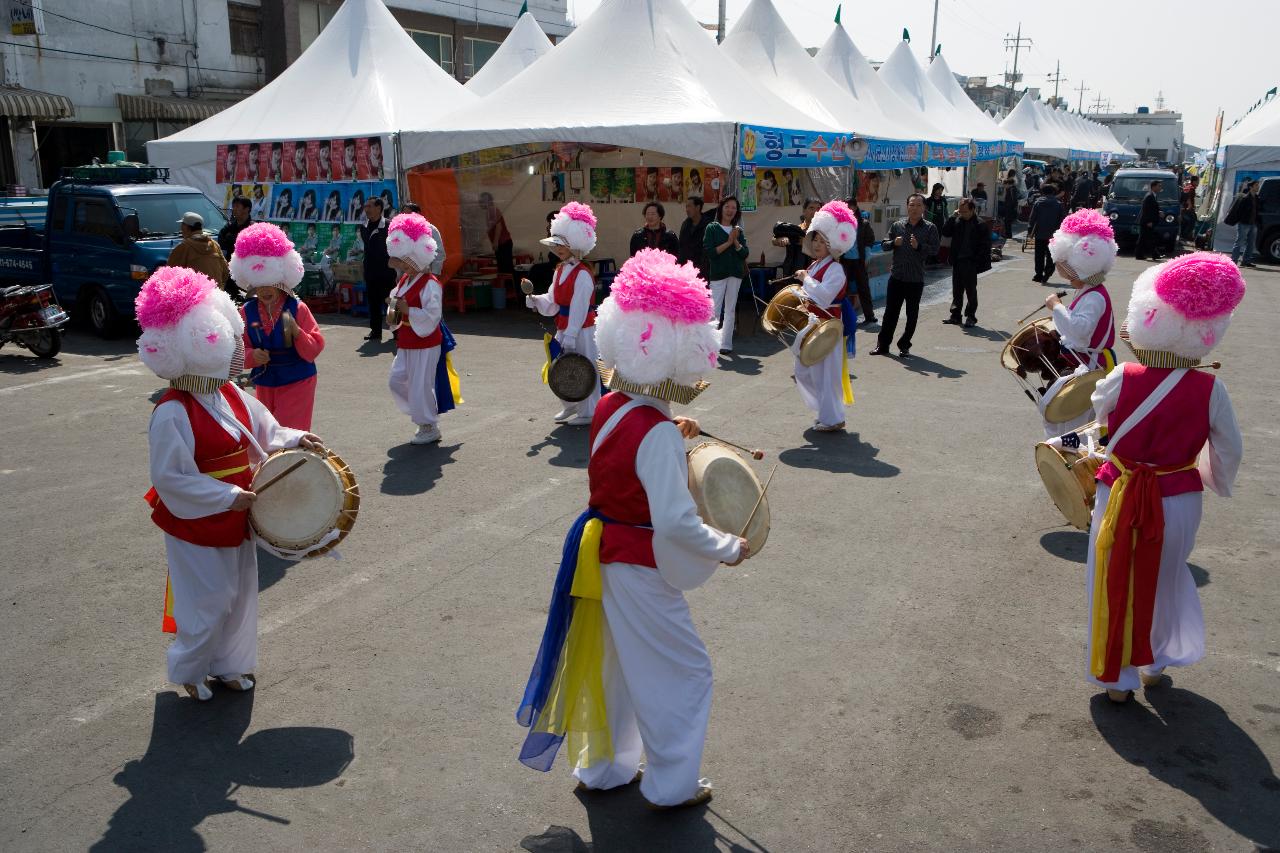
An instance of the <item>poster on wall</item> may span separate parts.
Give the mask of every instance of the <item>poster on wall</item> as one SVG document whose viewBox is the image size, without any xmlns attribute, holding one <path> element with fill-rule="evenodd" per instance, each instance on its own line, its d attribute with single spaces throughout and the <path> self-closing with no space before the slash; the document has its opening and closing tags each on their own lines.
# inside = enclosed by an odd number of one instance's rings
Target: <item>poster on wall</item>
<svg viewBox="0 0 1280 853">
<path fill-rule="evenodd" d="M 659 201 L 682 202 L 684 199 L 684 190 L 683 175 L 684 171 L 682 167 L 659 167 Z"/>
<path fill-rule="evenodd" d="M 299 191 L 295 203 L 295 212 L 294 219 L 305 222 L 313 222 L 318 220 L 319 210 L 319 195 L 323 190 L 323 185 L 305 184 L 299 184 Z"/>
<path fill-rule="evenodd" d="M 723 193 L 722 182 L 722 170 L 717 167 L 709 166 L 703 169 L 698 183 L 705 203 L 710 204 L 719 204 Z M 698 175 L 698 170 L 691 169 L 690 187 L 688 194 L 695 194 L 693 188 L 694 177 Z"/>
<path fill-rule="evenodd" d="M 610 199 L 612 203 L 633 203 L 636 199 L 637 188 L 635 171 L 631 168 L 616 168 L 611 170 L 610 193 Z"/>
<path fill-rule="evenodd" d="M 757 198 L 758 184 L 755 166 L 744 165 L 741 169 L 738 191 L 739 209 L 744 212 L 754 212 L 757 208 Z"/>
<path fill-rule="evenodd" d="M 345 139 L 335 139 L 331 141 L 330 153 L 331 157 L 331 180 L 338 181 L 351 181 L 356 179 L 356 159 L 357 141 L 354 137 Z"/>
<path fill-rule="evenodd" d="M 882 200 L 882 178 L 880 173 L 876 171 L 858 171 L 857 176 L 857 200 L 860 204 L 864 202 L 873 204 L 878 203 Z"/>
<path fill-rule="evenodd" d="M 296 208 L 296 199 L 299 189 L 303 185 L 292 183 L 282 183 L 274 186 L 273 191 L 270 212 L 268 219 L 274 221 L 288 221 L 295 218 Z"/>
<path fill-rule="evenodd" d="M 590 195 L 592 204 L 599 204 L 610 203 L 611 169 L 603 168 L 590 168 Z"/>
<path fill-rule="evenodd" d="M 639 167 L 634 170 L 635 202 L 644 203 L 659 201 L 659 188 L 660 184 L 658 167 Z"/>
<path fill-rule="evenodd" d="M 567 172 L 554 172 L 542 176 L 542 200 L 548 202 L 556 202 L 563 203 L 566 199 L 566 184 Z"/>
<path fill-rule="evenodd" d="M 757 185 L 758 205 L 763 206 L 774 206 L 778 207 L 785 206 L 789 198 L 789 194 L 784 195 L 784 184 L 780 169 L 766 168 L 757 171 L 758 179 Z"/>
</svg>

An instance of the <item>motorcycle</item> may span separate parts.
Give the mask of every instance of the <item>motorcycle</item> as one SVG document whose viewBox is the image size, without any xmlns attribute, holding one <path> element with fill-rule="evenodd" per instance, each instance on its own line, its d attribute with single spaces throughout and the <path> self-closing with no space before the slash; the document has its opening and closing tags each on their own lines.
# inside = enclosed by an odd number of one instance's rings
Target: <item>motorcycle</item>
<svg viewBox="0 0 1280 853">
<path fill-rule="evenodd" d="M 62 345 L 63 328 L 69 321 L 70 317 L 57 301 L 51 285 L 46 285 L 0 287 L 0 347 L 11 341 L 29 350 L 38 358 L 49 359 L 57 355 Z"/>
</svg>

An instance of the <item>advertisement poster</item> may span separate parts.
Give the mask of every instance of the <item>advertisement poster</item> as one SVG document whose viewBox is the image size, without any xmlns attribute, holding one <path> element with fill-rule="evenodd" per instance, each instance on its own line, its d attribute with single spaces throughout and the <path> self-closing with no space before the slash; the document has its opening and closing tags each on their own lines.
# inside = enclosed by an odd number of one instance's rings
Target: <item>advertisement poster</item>
<svg viewBox="0 0 1280 853">
<path fill-rule="evenodd" d="M 216 147 L 215 176 L 215 183 L 224 184 L 234 180 L 235 166 L 235 160 L 234 147 L 219 143 Z"/>
<path fill-rule="evenodd" d="M 636 194 L 636 177 L 635 170 L 631 168 L 616 168 L 611 170 L 610 191 L 610 202 L 615 203 L 634 203 Z"/>
<path fill-rule="evenodd" d="M 294 220 L 296 213 L 296 198 L 302 185 L 293 183 L 276 184 L 273 189 L 269 220 L 276 221 L 285 221 Z"/>
<path fill-rule="evenodd" d="M 606 168 L 592 168 L 589 170 L 590 176 L 590 195 L 592 203 L 597 204 L 609 203 L 610 199 L 611 170 Z"/>
<path fill-rule="evenodd" d="M 783 206 L 785 202 L 780 169 L 766 168 L 758 171 L 757 193 L 759 206 Z M 751 170 L 755 171 L 754 165 Z"/>
<path fill-rule="evenodd" d="M 371 185 L 371 192 L 382 199 L 384 208 L 384 213 L 388 216 L 394 215 L 394 211 L 398 208 L 398 191 L 394 180 L 382 180 Z"/>
<path fill-rule="evenodd" d="M 740 211 L 745 212 L 754 212 L 757 208 L 757 193 L 758 185 L 755 167 L 751 165 L 743 165 L 741 169 L 738 195 Z"/>
<path fill-rule="evenodd" d="M 280 142 L 262 144 L 267 147 L 266 160 L 266 175 L 261 182 L 268 183 L 275 183 L 283 181 L 285 167 L 284 156 L 284 143 Z"/>
<path fill-rule="evenodd" d="M 343 188 L 346 202 L 344 222 L 358 222 L 362 219 L 364 206 L 369 196 L 369 186 L 365 184 L 357 184 Z"/>
<path fill-rule="evenodd" d="M 542 176 L 542 201 L 563 203 L 566 199 L 566 182 L 567 172 L 555 172 Z"/>
<path fill-rule="evenodd" d="M 345 222 L 345 202 L 341 187 L 331 184 L 318 185 L 323 188 L 318 197 L 321 201 L 321 207 L 318 220 L 324 222 Z"/>
<path fill-rule="evenodd" d="M 705 204 L 719 204 L 722 196 L 722 170 L 717 167 L 704 167 L 699 183 L 702 189 L 702 195 Z M 694 168 L 691 172 L 691 187 L 688 194 L 693 194 L 692 185 L 692 176 L 698 172 Z"/>
<path fill-rule="evenodd" d="M 659 167 L 659 200 L 665 202 L 684 202 L 683 167 Z"/>
<path fill-rule="evenodd" d="M 358 180 L 382 180 L 385 176 L 385 164 L 383 143 L 381 137 L 373 137 L 361 138 L 357 140 L 356 155 L 356 176 Z"/>
<path fill-rule="evenodd" d="M 319 140 L 314 142 L 316 150 L 314 173 L 312 172 L 310 158 L 308 162 L 308 178 L 315 181 L 328 182 L 334 179 L 333 174 L 331 154 L 332 144 L 330 140 Z M 308 146 L 312 146 L 313 142 L 308 142 Z"/>
<path fill-rule="evenodd" d="M 264 158 L 260 157 L 261 147 L 260 143 L 250 143 L 248 146 L 248 151 L 245 180 L 252 182 L 261 181 L 265 179 L 265 163 Z"/>
<path fill-rule="evenodd" d="M 636 203 L 645 203 L 659 200 L 659 169 L 655 167 L 637 167 L 634 171 L 634 198 Z"/>
<path fill-rule="evenodd" d="M 295 213 L 293 218 L 300 221 L 311 222 L 317 221 L 319 216 L 319 194 L 324 189 L 323 185 L 307 184 L 298 184 L 299 189 L 295 202 Z"/>
<path fill-rule="evenodd" d="M 269 209 L 272 185 L 259 183 L 254 185 L 250 196 L 251 204 L 251 218 L 257 221 L 265 220 Z"/>
<path fill-rule="evenodd" d="M 312 261 L 315 254 L 318 250 L 319 239 L 318 232 L 318 225 L 313 222 L 305 222 L 293 221 L 285 230 L 304 261 Z"/>
<path fill-rule="evenodd" d="M 357 140 L 353 138 L 333 140 L 331 144 L 332 175 L 331 180 L 340 181 L 350 181 L 356 179 L 356 158 Z"/>
<path fill-rule="evenodd" d="M 865 171 L 859 170 L 857 174 L 857 202 L 862 203 L 876 204 L 881 202 L 883 197 L 882 184 L 882 177 L 880 173 L 875 171 Z"/>
<path fill-rule="evenodd" d="M 242 143 L 236 146 L 237 150 L 236 165 L 234 180 L 241 182 L 252 181 L 249 170 L 250 150 L 255 147 L 247 143 Z"/>
</svg>

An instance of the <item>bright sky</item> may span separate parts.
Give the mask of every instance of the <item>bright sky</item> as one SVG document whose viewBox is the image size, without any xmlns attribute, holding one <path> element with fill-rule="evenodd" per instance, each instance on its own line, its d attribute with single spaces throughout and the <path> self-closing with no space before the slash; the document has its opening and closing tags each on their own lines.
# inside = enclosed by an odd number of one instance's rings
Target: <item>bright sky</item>
<svg viewBox="0 0 1280 853">
<path fill-rule="evenodd" d="M 938 39 L 953 71 L 968 76 L 986 76 L 996 83 L 1014 58 L 1003 46 L 1022 22 L 1022 35 L 1034 43 L 1019 56 L 1023 85 L 1040 86 L 1044 98 L 1052 95 L 1055 63 L 1061 61 L 1062 93 L 1074 111 L 1082 82 L 1087 113 L 1099 95 L 1116 111 L 1131 111 L 1141 104 L 1156 109 L 1157 94 L 1163 92 L 1165 108 L 1182 112 L 1187 143 L 1203 147 L 1212 145 L 1214 115 L 1222 108 L 1227 127 L 1280 81 L 1273 29 L 1280 13 L 1278 0 L 1163 0 L 1157 3 L 1134 0 L 1072 0 L 1058 3 L 1041 0 L 939 0 Z M 907 27 L 922 62 L 929 50 L 934 0 L 845 0 L 842 21 L 859 49 L 871 60 L 885 60 Z M 837 0 L 774 0 L 775 5 L 803 46 L 819 47 L 831 32 Z M 701 22 L 716 22 L 717 0 L 681 0 Z M 569 0 L 570 17 L 581 23 L 606 0 Z M 727 27 L 729 31 L 750 0 L 727 0 Z"/>
</svg>

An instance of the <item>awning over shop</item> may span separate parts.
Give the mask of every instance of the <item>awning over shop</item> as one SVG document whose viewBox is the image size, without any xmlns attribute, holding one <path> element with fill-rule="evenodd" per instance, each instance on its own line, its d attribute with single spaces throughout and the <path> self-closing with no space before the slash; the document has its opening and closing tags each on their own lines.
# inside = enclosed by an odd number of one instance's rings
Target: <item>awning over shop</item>
<svg viewBox="0 0 1280 853">
<path fill-rule="evenodd" d="M 236 103 L 235 101 L 217 101 L 143 95 L 117 94 L 116 98 L 123 119 L 127 121 L 148 120 L 199 122 L 211 117 Z"/>
<path fill-rule="evenodd" d="M 53 120 L 72 117 L 74 110 L 73 104 L 67 97 L 18 87 L 2 86 L 0 90 L 0 115 L 18 118 L 25 118 L 41 120 Z"/>
</svg>

